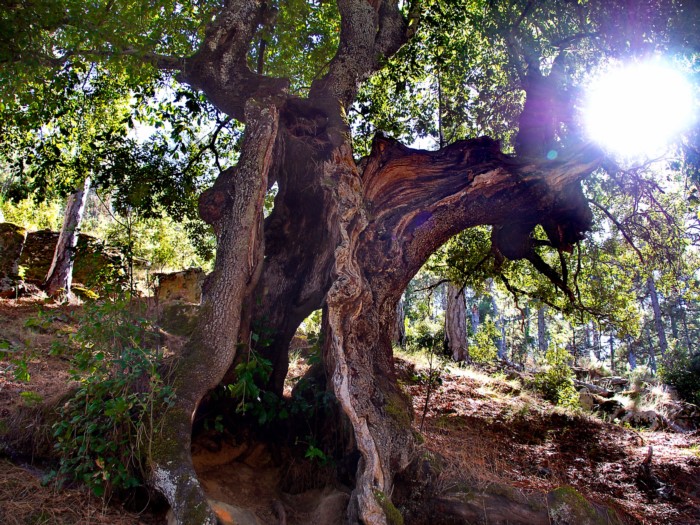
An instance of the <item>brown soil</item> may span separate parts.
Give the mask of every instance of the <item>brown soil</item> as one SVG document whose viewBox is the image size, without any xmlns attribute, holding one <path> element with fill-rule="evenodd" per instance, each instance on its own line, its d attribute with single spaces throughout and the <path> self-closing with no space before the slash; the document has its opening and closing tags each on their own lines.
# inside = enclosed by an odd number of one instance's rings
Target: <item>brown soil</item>
<svg viewBox="0 0 700 525">
<path fill-rule="evenodd" d="M 563 485 L 571 485 L 590 500 L 622 511 L 630 517 L 630 521 L 645 524 L 700 524 L 700 431 L 684 434 L 627 429 L 584 414 L 557 409 L 513 383 L 455 370 L 441 375 L 443 383 L 432 392 L 422 432 L 426 448 L 445 457 L 446 465 L 440 480 L 447 493 L 465 483 L 471 486 L 486 486 L 490 483 L 504 483 L 526 492 L 547 492 Z M 664 488 L 658 491 L 646 491 L 640 468 L 649 451 L 652 446 L 651 472 Z M 418 427 L 425 405 L 426 384 L 410 385 Z"/>
<path fill-rule="evenodd" d="M 425 451 L 442 457 L 436 488 L 442 494 L 455 494 L 466 487 L 488 490 L 488 486 L 506 484 L 523 493 L 544 493 L 563 485 L 572 485 L 590 500 L 623 511 L 631 523 L 680 525 L 700 522 L 700 432 L 682 434 L 636 430 L 606 423 L 595 417 L 556 409 L 519 385 L 454 368 L 442 373 L 442 383 L 432 392 L 422 429 Z M 0 461 L 0 523 L 164 524 L 164 514 L 135 514 L 92 497 L 82 488 L 57 489 L 40 484 L 43 472 L 31 464 L 31 458 L 18 458 L 2 448 L 2 434 L 23 431 L 12 426 L 17 414 L 44 400 L 52 400 L 69 390 L 68 355 L 49 355 L 52 343 L 74 330 L 79 307 L 42 305 L 43 314 L 38 314 L 38 303 L 29 301 L 0 300 L 0 344 L 6 340 L 10 347 L 0 362 L 0 453 L 9 457 Z M 348 491 L 331 485 L 313 487 L 313 478 L 304 491 L 280 490 L 290 476 L 329 479 L 319 466 L 284 464 L 267 447 L 254 443 L 236 444 L 235 440 L 208 441 L 205 437 L 195 443 L 194 461 L 202 483 L 214 499 L 254 511 L 263 523 L 277 524 L 282 511 L 289 525 L 309 523 L 331 524 L 340 518 Z M 407 390 L 413 395 L 416 431 L 420 429 L 427 388 L 424 381 L 414 379 L 421 366 L 398 360 L 398 365 Z M 652 446 L 651 472 L 663 489 L 646 491 L 639 469 Z M 20 356 L 27 358 L 30 383 L 16 380 L 12 359 Z M 306 369 L 303 358 L 294 363 L 298 375 Z M 27 429 L 29 441 L 37 438 Z M 174 346 L 182 342 L 175 339 L 168 343 Z"/>
</svg>

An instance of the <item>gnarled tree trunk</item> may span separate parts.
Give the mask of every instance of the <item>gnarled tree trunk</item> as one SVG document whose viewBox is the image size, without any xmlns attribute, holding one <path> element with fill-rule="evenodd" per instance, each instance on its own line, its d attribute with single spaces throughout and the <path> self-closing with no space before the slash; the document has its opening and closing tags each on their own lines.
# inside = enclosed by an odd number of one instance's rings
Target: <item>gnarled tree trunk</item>
<svg viewBox="0 0 700 525">
<path fill-rule="evenodd" d="M 596 162 L 584 162 L 581 157 L 549 166 L 546 174 L 533 166 L 521 166 L 501 154 L 497 143 L 485 138 L 457 143 L 437 152 L 411 150 L 389 139 L 378 137 L 361 178 L 351 162 L 335 161 L 335 167 L 342 170 L 338 192 L 341 198 L 338 213 L 341 243 L 336 250 L 335 281 L 327 295 L 330 332 L 327 339 L 326 358 L 336 395 L 353 426 L 362 457 L 349 512 L 350 522 L 386 523 L 386 506 L 390 500 L 394 475 L 410 462 L 413 442 L 410 405 L 397 384 L 392 361 L 390 336 L 396 315 L 396 305 L 405 287 L 432 252 L 453 235 L 468 227 L 483 224 L 506 225 L 548 219 L 554 194 L 558 195 L 556 215 L 561 222 L 560 237 L 550 239 L 554 244 L 563 246 L 577 239 L 590 219 L 590 212 L 584 202 L 578 181 Z"/>
<path fill-rule="evenodd" d="M 567 250 L 590 225 L 591 215 L 579 182 L 597 166 L 597 152 L 580 150 L 548 162 L 530 155 L 526 164 L 501 153 L 498 142 L 485 138 L 459 142 L 435 152 L 412 150 L 379 135 L 361 171 L 353 158 L 350 131 L 344 115 L 355 99 L 361 83 L 381 67 L 415 31 L 415 25 L 404 18 L 395 0 L 338 0 L 341 23 L 339 46 L 324 75 L 313 82 L 305 100 L 286 93 L 287 81 L 252 72 L 247 65 L 251 42 L 269 7 L 263 0 L 227 0 L 208 28 L 198 53 L 177 63 L 182 80 L 203 91 L 218 108 L 247 124 L 238 167 L 222 174 L 212 190 L 205 193 L 200 202 L 201 216 L 215 227 L 218 243 L 216 267 L 205 288 L 200 322 L 176 371 L 177 403 L 163 418 L 167 433 L 154 444 L 153 482 L 167 497 L 180 525 L 215 522 L 193 473 L 189 450 L 192 415 L 205 392 L 217 385 L 230 369 L 238 343 L 249 344 L 252 330 L 271 331 L 272 344 L 261 350 L 275 363 L 271 387 L 280 392 L 287 369 L 287 347 L 299 323 L 326 300 L 325 364 L 336 396 L 353 429 L 361 457 L 347 517 L 350 523 L 385 524 L 390 505 L 394 475 L 410 463 L 414 449 L 411 404 L 395 379 L 391 344 L 400 296 L 411 278 L 440 245 L 463 229 L 478 225 L 494 225 L 493 247 L 503 257 L 541 262 L 534 251 L 533 228 L 541 223 L 553 247 Z M 273 212 L 264 224 L 264 258 L 262 208 L 265 189 L 274 181 L 280 185 Z"/>
<path fill-rule="evenodd" d="M 216 519 L 209 507 L 193 469 L 190 452 L 192 419 L 200 401 L 207 392 L 217 386 L 235 358 L 243 306 L 257 282 L 263 253 L 262 211 L 278 124 L 278 111 L 273 104 L 258 104 L 251 101 L 246 106 L 246 130 L 239 161 L 236 167 L 223 172 L 213 188 L 204 193 L 200 201 L 200 215 L 214 227 L 217 237 L 217 254 L 214 270 L 205 283 L 198 325 L 185 348 L 174 372 L 175 404 L 165 414 L 162 421 L 164 433 L 155 435 L 152 450 L 152 483 L 167 498 L 178 524 L 216 524 Z"/>
</svg>

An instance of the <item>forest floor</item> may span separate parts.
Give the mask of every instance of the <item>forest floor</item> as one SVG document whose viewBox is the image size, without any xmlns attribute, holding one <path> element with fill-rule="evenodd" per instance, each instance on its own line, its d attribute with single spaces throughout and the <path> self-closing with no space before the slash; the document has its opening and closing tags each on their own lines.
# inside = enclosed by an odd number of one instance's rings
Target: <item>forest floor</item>
<svg viewBox="0 0 700 525">
<path fill-rule="evenodd" d="M 424 453 L 440 457 L 439 475 L 433 484 L 440 493 L 456 495 L 465 488 L 484 491 L 505 486 L 524 495 L 544 493 L 565 485 L 572 486 L 591 501 L 622 511 L 629 523 L 682 525 L 700 523 L 700 432 L 654 432 L 608 423 L 594 416 L 554 407 L 515 381 L 507 381 L 504 375 L 488 375 L 472 368 L 446 367 L 440 371 L 440 382 L 432 387 L 426 409 L 428 362 L 419 355 L 402 354 L 396 359 L 399 373 L 414 402 L 414 429 L 422 434 Z M 41 483 L 48 464 L 13 455 L 1 445 L 3 434 L 25 432 L 38 457 L 45 451 L 46 436 L 31 435 L 37 428 L 14 428 L 17 413 L 58 399 L 69 389 L 69 359 L 63 355 L 50 355 L 51 344 L 75 331 L 79 306 L 53 307 L 32 302 L 0 299 L 0 382 L 0 522 L 8 524 L 161 524 L 166 521 L 162 507 L 140 513 L 92 496 L 82 487 L 59 488 Z M 331 524 L 338 518 L 348 497 L 335 487 L 320 487 L 293 496 L 281 490 L 279 481 L 284 469 L 265 445 L 248 443 L 244 447 L 229 443 L 212 447 L 197 445 L 193 457 L 204 486 L 215 499 L 254 511 L 261 523 L 279 524 L 279 506 L 283 507 L 288 525 L 308 523 Z M 651 473 L 658 484 L 655 490 L 648 490 L 640 473 L 651 446 Z M 29 382 L 17 380 L 15 373 L 20 355 L 26 363 Z M 302 375 L 307 367 L 305 360 L 297 355 L 290 374 Z"/>
</svg>

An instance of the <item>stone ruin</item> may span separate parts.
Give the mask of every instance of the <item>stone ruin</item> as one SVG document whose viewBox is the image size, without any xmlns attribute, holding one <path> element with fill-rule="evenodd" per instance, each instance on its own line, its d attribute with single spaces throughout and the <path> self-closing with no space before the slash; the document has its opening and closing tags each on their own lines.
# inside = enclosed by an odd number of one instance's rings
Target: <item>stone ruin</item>
<svg viewBox="0 0 700 525">
<path fill-rule="evenodd" d="M 20 292 L 36 289 L 44 280 L 50 267 L 59 233 L 49 230 L 28 232 L 23 228 L 10 223 L 0 223 L 0 297 L 13 297 Z M 94 288 L 107 277 L 125 273 L 126 262 L 122 253 L 115 248 L 107 246 L 97 238 L 80 233 L 76 249 L 73 272 L 73 282 L 88 288 Z"/>
<path fill-rule="evenodd" d="M 202 289 L 206 275 L 201 268 L 192 268 L 187 270 L 171 273 L 159 273 L 154 275 L 156 281 L 155 296 L 159 311 L 158 320 L 160 326 L 167 331 L 175 335 L 186 336 L 190 335 L 194 329 L 197 321 L 202 295 Z"/>
</svg>

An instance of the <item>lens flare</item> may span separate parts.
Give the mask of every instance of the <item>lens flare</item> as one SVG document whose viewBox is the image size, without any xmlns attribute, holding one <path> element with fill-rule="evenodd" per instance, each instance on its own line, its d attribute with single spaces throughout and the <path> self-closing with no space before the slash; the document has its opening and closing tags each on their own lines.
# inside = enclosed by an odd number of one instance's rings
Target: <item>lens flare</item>
<svg viewBox="0 0 700 525">
<path fill-rule="evenodd" d="M 692 85 L 679 71 L 659 62 L 635 64 L 611 70 L 596 79 L 591 85 L 587 94 L 584 115 L 586 129 L 589 137 L 611 153 L 627 158 L 650 157 L 658 154 L 693 123 L 696 110 Z"/>
</svg>

